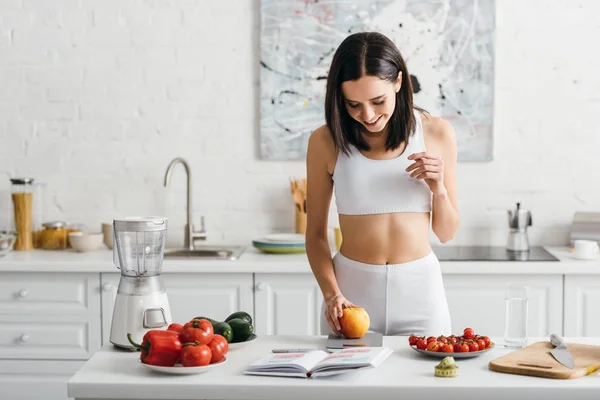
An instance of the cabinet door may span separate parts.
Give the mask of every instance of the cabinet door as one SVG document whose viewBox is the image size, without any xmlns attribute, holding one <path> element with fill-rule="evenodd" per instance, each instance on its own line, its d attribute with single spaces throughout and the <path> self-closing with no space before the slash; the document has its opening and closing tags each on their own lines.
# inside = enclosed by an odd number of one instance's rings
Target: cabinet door
<svg viewBox="0 0 600 400">
<path fill-rule="evenodd" d="M 319 335 L 320 308 L 322 300 L 321 292 L 313 275 L 306 273 L 295 274 L 289 273 L 272 274 L 258 273 L 255 276 L 255 327 L 257 334 L 266 335 Z"/>
<path fill-rule="evenodd" d="M 173 322 L 184 323 L 197 316 L 204 316 L 222 321 L 232 313 L 238 311 L 245 311 L 253 315 L 254 310 L 253 291 L 253 277 L 252 273 L 242 274 L 229 273 L 219 274 L 203 274 L 164 274 L 164 281 L 172 314 Z"/>
<path fill-rule="evenodd" d="M 600 275 L 567 275 L 565 278 L 565 312 L 564 335 L 568 337 L 600 336 L 600 319 L 596 308 L 600 301 Z"/>
<path fill-rule="evenodd" d="M 219 320 L 223 320 L 233 312 L 242 310 L 254 314 L 253 289 L 253 277 L 252 273 L 242 274 L 207 274 L 203 273 L 187 274 L 174 274 L 163 274 L 163 279 L 169 302 L 173 322 L 184 323 L 197 316 L 204 316 Z M 110 331 L 115 298 L 121 274 L 102 274 L 102 310 L 103 344 L 109 343 Z"/>
<path fill-rule="evenodd" d="M 563 292 L 563 280 L 562 275 L 506 275 L 482 274 L 478 275 L 466 274 L 446 274 L 443 278 L 452 320 L 452 334 L 462 334 L 464 327 L 472 327 L 476 333 L 503 338 L 505 328 L 505 289 L 509 283 L 530 286 L 530 298 L 528 304 L 528 336 L 548 336 L 552 333 L 562 333 L 563 316 L 562 312 Z"/>
</svg>

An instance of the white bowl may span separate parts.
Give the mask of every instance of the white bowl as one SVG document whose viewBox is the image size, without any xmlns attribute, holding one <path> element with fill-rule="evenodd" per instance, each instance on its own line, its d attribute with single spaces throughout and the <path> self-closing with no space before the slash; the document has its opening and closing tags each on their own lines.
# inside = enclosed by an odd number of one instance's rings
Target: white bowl
<svg viewBox="0 0 600 400">
<path fill-rule="evenodd" d="M 69 242 L 72 248 L 79 252 L 83 252 L 94 251 L 102 249 L 104 246 L 103 240 L 104 236 L 102 233 L 92 233 L 74 232 L 69 233 Z"/>
</svg>

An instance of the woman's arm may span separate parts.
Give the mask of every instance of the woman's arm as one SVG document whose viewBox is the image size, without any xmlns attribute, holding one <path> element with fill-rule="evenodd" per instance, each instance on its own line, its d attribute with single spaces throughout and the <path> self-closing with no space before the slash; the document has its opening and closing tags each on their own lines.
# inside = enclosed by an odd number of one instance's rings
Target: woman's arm
<svg viewBox="0 0 600 400">
<path fill-rule="evenodd" d="M 325 301 L 327 302 L 340 293 L 334 274 L 333 264 L 328 239 L 328 219 L 333 187 L 333 182 L 330 172 L 329 164 L 334 160 L 333 143 L 329 137 L 326 127 L 321 127 L 311 134 L 308 144 L 306 164 L 307 174 L 307 218 L 306 249 L 309 262 L 314 275 L 319 285 Z"/>
<path fill-rule="evenodd" d="M 451 124 L 445 121 L 440 119 L 438 134 L 435 135 L 441 150 L 443 170 L 443 179 L 438 190 L 433 191 L 432 210 L 432 230 L 443 244 L 454 238 L 460 224 L 460 216 L 458 210 L 456 195 L 456 177 L 457 149 L 455 132 Z"/>
<path fill-rule="evenodd" d="M 420 179 L 424 179 L 432 191 L 432 229 L 441 242 L 445 243 L 454 238 L 460 224 L 460 216 L 458 210 L 456 195 L 456 177 L 457 149 L 455 132 L 451 124 L 441 118 L 437 118 L 431 124 L 431 133 L 427 141 L 428 147 L 431 151 L 410 155 L 409 159 L 416 161 L 406 171 L 412 171 L 411 176 Z"/>
</svg>

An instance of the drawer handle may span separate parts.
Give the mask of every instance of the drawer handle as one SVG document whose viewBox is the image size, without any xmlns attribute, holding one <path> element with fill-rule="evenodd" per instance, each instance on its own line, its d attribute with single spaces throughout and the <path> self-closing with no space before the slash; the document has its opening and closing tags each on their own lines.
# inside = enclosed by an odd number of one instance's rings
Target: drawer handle
<svg viewBox="0 0 600 400">
<path fill-rule="evenodd" d="M 23 289 L 18 293 L 18 297 L 22 299 L 23 299 L 27 298 L 28 294 L 27 290 Z"/>
<path fill-rule="evenodd" d="M 256 285 L 256 288 L 258 291 L 262 291 L 266 289 L 267 287 L 267 285 L 265 283 L 261 282 Z"/>
<path fill-rule="evenodd" d="M 26 343 L 30 339 L 29 335 L 25 334 L 22 334 L 19 339 L 20 342 L 22 343 Z"/>
<path fill-rule="evenodd" d="M 112 284 L 110 283 L 105 283 L 102 285 L 103 291 L 107 292 L 111 290 L 112 290 Z"/>
</svg>

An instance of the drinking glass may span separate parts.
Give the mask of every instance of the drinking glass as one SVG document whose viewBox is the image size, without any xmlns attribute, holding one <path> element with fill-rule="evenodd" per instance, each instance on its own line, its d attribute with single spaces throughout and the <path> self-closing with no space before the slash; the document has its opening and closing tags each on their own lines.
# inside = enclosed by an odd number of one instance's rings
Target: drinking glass
<svg viewBox="0 0 600 400">
<path fill-rule="evenodd" d="M 505 301 L 506 313 L 504 341 L 506 347 L 520 348 L 526 346 L 527 341 L 528 302 L 529 298 L 530 286 L 511 284 L 506 287 Z"/>
</svg>

